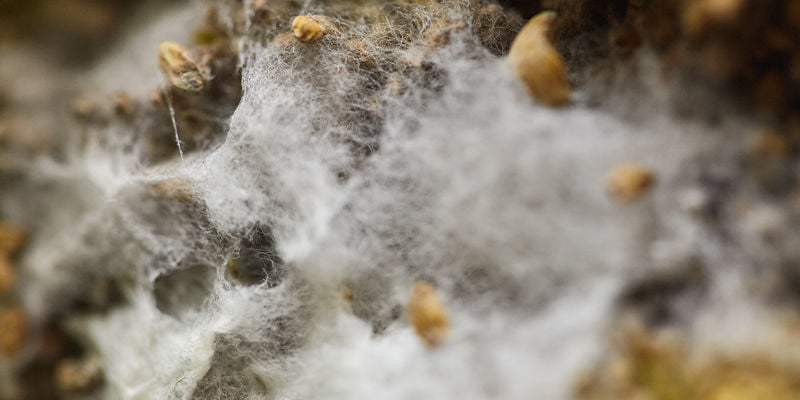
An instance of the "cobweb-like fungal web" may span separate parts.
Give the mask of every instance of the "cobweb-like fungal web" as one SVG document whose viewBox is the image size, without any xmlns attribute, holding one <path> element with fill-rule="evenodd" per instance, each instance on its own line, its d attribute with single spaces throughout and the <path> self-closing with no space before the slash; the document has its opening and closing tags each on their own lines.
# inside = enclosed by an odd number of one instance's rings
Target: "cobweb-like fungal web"
<svg viewBox="0 0 800 400">
<path fill-rule="evenodd" d="M 577 376 L 598 358 L 611 305 L 625 275 L 692 254 L 721 257 L 715 241 L 681 210 L 680 194 L 693 183 L 692 169 L 712 150 L 724 161 L 722 130 L 669 116 L 659 95 L 635 105 L 648 118 L 631 118 L 618 110 L 629 89 L 617 88 L 602 105 L 590 104 L 580 87 L 570 108 L 550 110 L 529 98 L 500 55 L 520 21 L 487 1 L 437 2 L 309 2 L 301 12 L 329 16 L 335 28 L 316 43 L 300 43 L 290 33 L 291 17 L 301 11 L 291 2 L 274 2 L 278 18 L 269 23 L 249 22 L 240 47 L 243 96 L 230 120 L 224 142 L 186 154 L 185 161 L 145 169 L 111 145 L 73 155 L 68 171 L 81 188 L 76 216 L 57 218 L 51 245 L 33 248 L 27 262 L 39 264 L 28 298 L 42 310 L 95 282 L 113 282 L 123 294 L 124 304 L 104 313 L 74 321 L 75 330 L 83 334 L 104 360 L 107 398 L 144 399 L 480 399 L 569 398 Z M 403 312 L 410 286 L 420 279 L 436 285 L 450 314 L 451 332 L 442 347 L 429 350 L 414 333 Z M 646 201 L 624 210 L 607 198 L 602 184 L 610 168 L 627 160 L 647 164 L 657 172 L 659 185 Z M 640 90 L 662 90 L 657 81 L 643 75 Z"/>
</svg>

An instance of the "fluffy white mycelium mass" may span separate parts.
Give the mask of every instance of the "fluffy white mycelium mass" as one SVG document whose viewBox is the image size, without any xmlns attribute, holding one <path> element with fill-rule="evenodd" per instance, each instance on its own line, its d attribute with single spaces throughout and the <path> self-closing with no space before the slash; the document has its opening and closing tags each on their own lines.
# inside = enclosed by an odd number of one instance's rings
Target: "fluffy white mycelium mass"
<svg viewBox="0 0 800 400">
<path fill-rule="evenodd" d="M 178 158 L 146 168 L 138 157 L 137 138 L 147 123 L 96 127 L 92 142 L 71 145 L 61 160 L 35 160 L 30 179 L 53 184 L 31 188 L 63 206 L 44 215 L 43 233 L 21 260 L 29 280 L 23 295 L 35 318 L 44 319 L 81 297 L 101 308 L 110 297 L 119 296 L 121 304 L 71 319 L 70 326 L 103 361 L 106 384 L 102 399 L 569 399 L 579 377 L 603 355 L 620 291 L 631 279 L 690 260 L 701 260 L 708 270 L 710 302 L 672 311 L 697 321 L 697 343 L 743 342 L 763 334 L 754 327 L 744 332 L 709 332 L 754 311 L 742 303 L 744 277 L 764 252 L 762 238 L 784 227 L 781 212 L 767 206 L 746 186 L 733 189 L 724 184 L 744 174 L 735 156 L 750 121 L 711 122 L 678 117 L 671 110 L 671 93 L 682 88 L 640 72 L 623 85 L 609 78 L 593 84 L 580 74 L 571 107 L 551 109 L 530 98 L 502 56 L 495 55 L 473 29 L 480 1 L 392 3 L 378 1 L 358 6 L 312 2 L 269 25 L 250 22 L 238 42 L 243 94 L 222 139 Z M 132 33 L 117 54 L 153 53 L 150 65 L 108 62 L 84 78 L 90 84 L 142 92 L 142 75 L 148 85 L 163 81 L 155 65 L 157 40 L 170 40 L 179 12 Z M 441 346 L 429 348 L 416 334 L 404 312 L 411 288 L 419 280 L 435 285 L 448 314 L 450 331 Z M 630 162 L 645 166 L 657 177 L 652 191 L 635 204 L 625 205 L 608 196 L 604 181 L 614 166 Z M 291 15 L 328 15 L 336 28 L 314 43 L 302 43 L 291 36 Z M 700 215 L 713 205 L 723 216 L 742 202 L 745 216 L 735 223 L 710 223 Z M 36 206 L 27 211 L 7 200 L 6 207 L 29 221 Z M 567 61 L 579 59 L 584 49 L 572 47 Z M 730 201 L 709 205 L 725 189 Z"/>
</svg>

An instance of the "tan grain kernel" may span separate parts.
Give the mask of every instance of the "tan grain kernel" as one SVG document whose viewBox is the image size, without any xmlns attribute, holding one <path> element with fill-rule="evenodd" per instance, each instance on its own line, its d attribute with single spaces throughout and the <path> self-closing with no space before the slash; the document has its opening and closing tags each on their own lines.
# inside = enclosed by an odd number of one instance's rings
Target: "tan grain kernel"
<svg viewBox="0 0 800 400">
<path fill-rule="evenodd" d="M 765 130 L 756 136 L 753 141 L 752 150 L 755 156 L 772 159 L 782 159 L 788 156 L 791 150 L 791 145 L 787 137 L 775 131 L 769 130 Z"/>
<path fill-rule="evenodd" d="M 159 108 L 164 108 L 168 105 L 164 97 L 164 92 L 161 90 L 156 90 L 150 93 L 150 102 L 152 106 Z"/>
<path fill-rule="evenodd" d="M 353 307 L 356 301 L 356 297 L 354 293 L 349 288 L 345 287 L 340 287 L 341 302 L 342 308 L 349 313 L 353 313 Z"/>
<path fill-rule="evenodd" d="M 135 105 L 134 101 L 127 93 L 120 91 L 115 94 L 113 102 L 114 108 L 114 113 L 118 116 L 124 117 L 128 117 L 132 116 L 135 110 Z"/>
<path fill-rule="evenodd" d="M 7 357 L 12 357 L 19 351 L 23 344 L 26 333 L 25 315 L 21 308 L 13 307 L 0 309 L 0 355 Z"/>
<path fill-rule="evenodd" d="M 607 189 L 610 195 L 626 203 L 634 202 L 648 192 L 655 182 L 654 174 L 648 169 L 635 164 L 623 164 L 613 169 L 607 179 Z"/>
<path fill-rule="evenodd" d="M 151 194 L 157 198 L 165 200 L 169 199 L 184 203 L 188 203 L 194 200 L 195 196 L 191 180 L 184 178 L 177 177 L 173 178 L 169 178 L 152 183 L 149 187 Z"/>
<path fill-rule="evenodd" d="M 89 120 L 98 117 L 100 110 L 98 104 L 94 101 L 88 98 L 81 97 L 73 100 L 71 104 L 71 110 L 73 115 L 77 118 L 81 120 Z"/>
<path fill-rule="evenodd" d="M 341 290 L 342 299 L 348 304 L 351 304 L 355 302 L 355 297 L 354 293 L 350 289 L 346 287 L 342 287 Z"/>
<path fill-rule="evenodd" d="M 203 89 L 208 79 L 208 73 L 205 67 L 196 61 L 192 56 L 189 51 L 178 44 L 173 42 L 162 42 L 159 46 L 159 55 L 158 59 L 160 68 L 174 86 L 180 89 L 188 91 L 199 91 Z"/>
<path fill-rule="evenodd" d="M 69 393 L 86 393 L 91 391 L 97 387 L 102 381 L 102 371 L 100 361 L 96 358 L 89 358 L 84 360 L 68 358 L 59 361 L 56 365 L 54 373 L 57 386 L 62 392 Z"/>
<path fill-rule="evenodd" d="M 0 296 L 7 296 L 11 294 L 15 286 L 16 280 L 16 275 L 10 261 L 6 256 L 0 254 Z"/>
<path fill-rule="evenodd" d="M 238 279 L 241 277 L 241 272 L 238 266 L 238 264 L 235 258 L 229 259 L 226 265 L 226 267 L 228 272 L 233 278 Z"/>
<path fill-rule="evenodd" d="M 522 29 L 513 41 L 508 57 L 508 61 L 517 75 L 526 85 L 530 95 L 544 104 L 555 107 L 570 104 L 570 90 L 565 63 L 550 41 L 547 36 L 548 29 L 555 17 L 555 12 L 542 12 L 531 19 Z"/>
<path fill-rule="evenodd" d="M 23 246 L 27 238 L 26 232 L 20 227 L 7 223 L 0 222 L 0 254 L 11 256 L 15 255 Z"/>
<path fill-rule="evenodd" d="M 733 23 L 739 15 L 743 4 L 743 0 L 700 0 L 688 4 L 685 8 L 682 18 L 683 30 L 690 35 L 695 35 L 706 31 L 715 26 L 729 24 Z"/>
<path fill-rule="evenodd" d="M 295 17 L 292 23 L 292 30 L 295 37 L 300 41 L 306 43 L 312 43 L 317 41 L 326 34 L 327 34 L 331 27 L 330 21 L 326 17 L 305 15 Z"/>
<path fill-rule="evenodd" d="M 445 338 L 449 329 L 449 321 L 446 310 L 435 290 L 433 286 L 424 282 L 416 282 L 412 288 L 407 306 L 407 312 L 411 323 L 419 337 L 430 347 L 434 347 L 440 344 Z"/>
</svg>

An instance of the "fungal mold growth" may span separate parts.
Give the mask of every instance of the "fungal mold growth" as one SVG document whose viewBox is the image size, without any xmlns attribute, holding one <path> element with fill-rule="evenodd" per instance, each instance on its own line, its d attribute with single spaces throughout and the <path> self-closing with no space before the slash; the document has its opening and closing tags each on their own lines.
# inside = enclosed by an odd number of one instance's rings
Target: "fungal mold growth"
<svg viewBox="0 0 800 400">
<path fill-rule="evenodd" d="M 258 0 L 142 1 L 0 1 L 0 400 L 53 399 L 344 400 L 615 399 L 628 400 L 799 399 L 800 257 L 800 2 L 792 0 L 534 1 L 492 0 Z"/>
</svg>

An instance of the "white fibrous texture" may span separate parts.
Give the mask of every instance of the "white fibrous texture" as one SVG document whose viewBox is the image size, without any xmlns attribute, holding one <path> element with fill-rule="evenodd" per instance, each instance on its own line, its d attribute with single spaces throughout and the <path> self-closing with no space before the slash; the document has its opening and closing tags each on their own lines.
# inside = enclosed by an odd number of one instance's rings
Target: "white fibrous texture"
<svg viewBox="0 0 800 400">
<path fill-rule="evenodd" d="M 150 92 L 162 97 L 158 118 L 143 114 L 90 126 L 66 126 L 59 156 L 26 160 L 25 179 L 0 204 L 6 214 L 32 227 L 31 241 L 19 263 L 26 279 L 20 295 L 34 326 L 58 315 L 71 334 L 101 360 L 104 385 L 93 396 L 110 399 L 441 399 L 569 399 L 576 395 L 581 382 L 608 353 L 620 320 L 634 314 L 647 326 L 676 325 L 700 352 L 725 352 L 755 342 L 766 355 L 780 318 L 766 311 L 778 284 L 793 240 L 791 207 L 752 182 L 747 135 L 758 129 L 758 122 L 725 110 L 724 118 L 685 117 L 674 111 L 673 98 L 692 82 L 665 82 L 646 51 L 629 60 L 630 80 L 619 84 L 620 71 L 574 67 L 571 105 L 553 109 L 531 97 L 503 55 L 523 19 L 492 2 L 460 0 L 440 2 L 231 2 L 218 5 L 218 17 L 242 92 L 216 87 L 226 78 L 211 64 L 205 94 L 180 92 L 159 72 L 156 60 L 159 41 L 187 41 L 200 4 L 189 4 L 151 16 L 129 32 L 104 62 L 78 77 L 81 87 L 108 92 L 123 90 L 147 103 Z M 422 312 L 440 312 L 437 341 L 426 342 L 408 316 L 409 295 L 420 281 L 435 289 L 436 302 Z M 627 163 L 648 172 L 647 191 L 631 203 L 618 200 L 606 187 L 609 172 Z M 324 35 L 309 43 L 295 39 L 290 25 L 296 14 L 324 18 Z M 564 51 L 567 63 L 587 64 L 593 50 L 580 39 Z M 639 294 L 637 285 L 657 285 L 658 295 Z M 158 156 L 150 155 L 154 135 L 160 135 Z M 714 97 L 691 98 L 701 108 Z M 167 115 L 169 109 L 179 118 L 174 127 Z M 190 110 L 196 123 L 185 122 Z"/>
</svg>

